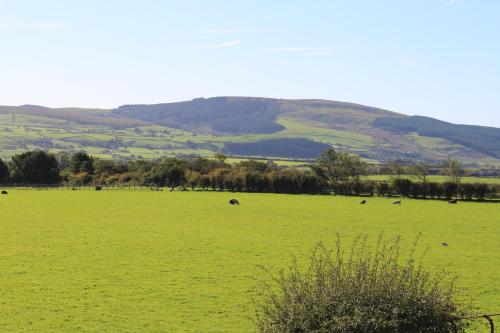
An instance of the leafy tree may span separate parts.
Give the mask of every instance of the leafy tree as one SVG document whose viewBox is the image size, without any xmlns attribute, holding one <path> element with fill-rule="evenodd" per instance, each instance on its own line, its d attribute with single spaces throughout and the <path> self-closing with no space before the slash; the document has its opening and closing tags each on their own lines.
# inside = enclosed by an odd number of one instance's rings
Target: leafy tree
<svg viewBox="0 0 500 333">
<path fill-rule="evenodd" d="M 160 162 L 156 167 L 152 169 L 152 184 L 159 186 L 164 186 L 166 185 L 172 188 L 179 186 L 184 183 L 186 179 L 184 171 L 187 165 L 184 161 L 177 159 L 172 158 L 168 158 Z"/>
<path fill-rule="evenodd" d="M 187 170 L 186 173 L 186 182 L 191 189 L 193 190 L 197 189 L 196 188 L 200 183 L 201 174 L 199 172 L 195 171 Z"/>
<path fill-rule="evenodd" d="M 367 164 L 361 160 L 359 156 L 350 154 L 343 152 L 338 152 L 332 148 L 323 152 L 312 167 L 316 174 L 331 184 L 341 181 L 346 181 L 350 178 L 355 181 L 359 181 L 360 176 L 367 174 Z"/>
<path fill-rule="evenodd" d="M 218 166 L 221 167 L 225 165 L 226 164 L 227 156 L 225 154 L 221 153 L 215 153 L 214 156 L 215 160 L 218 162 Z"/>
<path fill-rule="evenodd" d="M 47 153 L 43 151 L 35 150 L 13 156 L 10 163 L 11 177 L 15 182 L 19 182 L 35 184 L 41 184 L 56 183 L 60 181 L 59 168 L 58 163 L 54 155 Z"/>
<path fill-rule="evenodd" d="M 129 171 L 128 166 L 128 165 L 122 162 L 113 161 L 111 160 L 95 159 L 93 162 L 94 170 L 94 174 L 97 175 L 104 175 L 108 176 L 109 175 L 120 174 L 125 173 Z"/>
<path fill-rule="evenodd" d="M 0 158 L 0 182 L 2 182 L 6 181 L 9 177 L 9 170 L 7 164 L 5 164 Z"/>
<path fill-rule="evenodd" d="M 242 167 L 249 171 L 262 172 L 266 172 L 270 170 L 273 170 L 277 168 L 276 164 L 271 161 L 267 162 L 266 162 L 250 159 L 251 160 L 242 161 L 238 163 L 238 167 Z"/>
<path fill-rule="evenodd" d="M 332 148 L 323 152 L 317 159 L 315 164 L 311 165 L 311 168 L 321 177 L 325 179 L 330 183 L 335 182 L 336 178 L 336 168 L 337 154 L 336 150 Z"/>
<path fill-rule="evenodd" d="M 72 186 L 81 186 L 91 184 L 93 179 L 91 174 L 85 172 L 82 172 L 74 174 L 70 174 L 67 179 L 68 184 Z"/>
<path fill-rule="evenodd" d="M 341 180 L 345 179 L 347 175 L 347 171 L 345 168 L 345 164 L 341 161 L 345 159 L 345 153 L 339 152 L 332 148 L 323 152 L 316 161 L 316 164 L 312 166 L 313 170 L 321 177 L 327 180 L 331 184 Z"/>
<path fill-rule="evenodd" d="M 261 173 L 254 171 L 249 171 L 248 173 L 247 171 L 245 178 L 246 188 L 248 192 L 264 192 L 269 191 L 269 179 L 262 173 Z"/>
<path fill-rule="evenodd" d="M 213 190 L 218 190 L 217 189 L 221 191 L 225 189 L 224 188 L 225 184 L 228 184 L 225 181 L 226 176 L 229 172 L 229 170 L 225 168 L 219 168 L 211 171 L 208 175 L 208 176 L 210 180 L 210 186 L 211 186 Z"/>
<path fill-rule="evenodd" d="M 348 155 L 348 157 L 346 160 L 347 166 L 347 170 L 349 174 L 349 175 L 354 181 L 358 182 L 360 181 L 360 177 L 363 176 L 367 175 L 367 163 L 363 161 L 362 160 L 359 156 L 355 155 Z"/>
<path fill-rule="evenodd" d="M 74 173 L 83 173 L 93 174 L 94 172 L 94 162 L 93 158 L 86 153 L 84 152 L 78 152 L 73 154 L 70 158 L 69 165 L 70 170 Z"/>
<path fill-rule="evenodd" d="M 188 161 L 188 166 L 189 170 L 194 171 L 196 171 L 202 174 L 207 174 L 211 171 L 220 166 L 218 161 L 216 160 L 204 158 L 195 158 L 197 159 L 192 159 Z M 229 165 L 225 165 L 223 166 L 227 166 Z"/>
</svg>

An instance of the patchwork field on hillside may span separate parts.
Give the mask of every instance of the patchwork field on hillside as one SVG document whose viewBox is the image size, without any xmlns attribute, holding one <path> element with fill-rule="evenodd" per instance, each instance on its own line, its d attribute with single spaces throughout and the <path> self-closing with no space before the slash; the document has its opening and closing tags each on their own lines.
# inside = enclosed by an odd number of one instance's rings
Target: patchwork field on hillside
<svg viewBox="0 0 500 333">
<path fill-rule="evenodd" d="M 102 158 L 125 159 L 141 158 L 150 159 L 166 156 L 197 155 L 210 156 L 219 151 L 234 157 L 248 156 L 262 158 L 311 159 L 317 157 L 327 146 L 359 155 L 369 162 L 385 162 L 391 160 L 422 160 L 438 164 L 450 156 L 469 164 L 497 167 L 500 163 L 498 148 L 500 141 L 500 129 L 486 127 L 457 125 L 423 117 L 413 117 L 363 105 L 322 100 L 284 100 L 248 97 L 217 97 L 183 102 L 149 105 L 127 105 L 114 109 L 49 108 L 33 105 L 15 106 L 0 106 L 0 158 L 6 158 L 29 149 L 42 149 L 54 152 L 66 151 L 73 152 L 84 150 Z"/>
<path fill-rule="evenodd" d="M 368 199 L 368 205 L 359 206 L 359 198 L 351 197 L 193 192 L 154 192 L 143 190 L 72 191 L 68 190 L 9 190 L 9 195 L 0 197 L 0 332 L 254 332 L 252 300 L 258 279 L 269 279 L 260 266 L 276 271 L 289 263 L 293 253 L 302 261 L 311 247 L 320 241 L 331 244 L 338 232 L 348 241 L 361 232 L 376 238 L 381 231 L 390 237 L 398 234 L 403 237 L 403 248 L 408 249 L 417 235 L 422 232 L 421 252 L 428 248 L 424 263 L 434 270 L 444 269 L 460 277 L 463 298 L 473 300 L 482 313 L 500 310 L 499 258 L 500 204 L 462 203 L 451 205 L 438 201 L 404 200 L 400 207 L 391 205 L 391 200 L 379 198 Z M 233 197 L 239 198 L 241 206 L 231 207 L 226 202 Z"/>
</svg>

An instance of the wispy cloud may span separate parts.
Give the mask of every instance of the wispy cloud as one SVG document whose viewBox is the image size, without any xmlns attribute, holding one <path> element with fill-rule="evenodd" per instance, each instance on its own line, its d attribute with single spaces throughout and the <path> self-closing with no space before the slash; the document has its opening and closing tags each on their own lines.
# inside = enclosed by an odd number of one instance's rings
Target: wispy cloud
<svg viewBox="0 0 500 333">
<path fill-rule="evenodd" d="M 67 24 L 59 23 L 50 23 L 46 24 L 40 24 L 34 27 L 41 29 L 48 29 L 65 28 L 69 26 Z"/>
<path fill-rule="evenodd" d="M 335 52 L 349 50 L 353 47 L 343 46 L 328 46 L 326 47 L 280 47 L 270 49 L 273 51 L 280 52 L 295 53 L 308 56 L 331 56 Z"/>
<path fill-rule="evenodd" d="M 222 43 L 209 45 L 199 47 L 196 49 L 215 49 L 226 48 L 239 45 L 243 43 L 243 41 L 239 40 L 232 40 L 234 41 L 230 41 Z"/>
<path fill-rule="evenodd" d="M 40 24 L 0 24 L 0 30 L 38 30 L 53 29 L 57 29 L 64 28 L 68 26 L 67 24 L 59 23 L 44 23 Z"/>
<path fill-rule="evenodd" d="M 287 47 L 273 48 L 272 51 L 293 52 L 318 52 L 339 51 L 351 49 L 353 47 L 338 46 L 336 47 Z"/>
<path fill-rule="evenodd" d="M 272 31 L 269 29 L 247 28 L 215 28 L 213 29 L 208 29 L 198 30 L 199 33 L 206 34 L 227 35 L 231 34 L 246 33 L 263 33 Z"/>
</svg>

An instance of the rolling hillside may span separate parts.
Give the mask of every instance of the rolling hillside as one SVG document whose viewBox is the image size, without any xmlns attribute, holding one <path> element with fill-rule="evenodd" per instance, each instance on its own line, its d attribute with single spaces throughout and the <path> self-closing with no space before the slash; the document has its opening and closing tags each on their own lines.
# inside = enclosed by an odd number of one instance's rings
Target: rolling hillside
<svg viewBox="0 0 500 333">
<path fill-rule="evenodd" d="M 358 154 L 370 161 L 384 161 L 396 159 L 409 159 L 436 162 L 451 156 L 471 164 L 500 165 L 500 129 L 480 126 L 457 125 L 426 117 L 405 115 L 381 109 L 355 104 L 324 100 L 288 100 L 248 97 L 216 97 L 207 99 L 201 98 L 183 102 L 148 105 L 124 105 L 112 110 L 71 108 L 53 109 L 35 105 L 13 106 L 0 106 L 0 157 L 4 158 L 23 150 L 39 148 L 55 151 L 71 151 L 84 150 L 104 158 L 154 158 L 167 155 L 210 155 L 217 152 L 238 156 L 273 157 L 291 159 L 311 159 L 329 146 Z"/>
</svg>

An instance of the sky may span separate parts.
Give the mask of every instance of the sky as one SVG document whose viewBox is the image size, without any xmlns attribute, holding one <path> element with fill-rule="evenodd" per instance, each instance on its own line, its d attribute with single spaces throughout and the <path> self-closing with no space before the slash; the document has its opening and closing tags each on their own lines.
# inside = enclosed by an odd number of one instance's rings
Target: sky
<svg viewBox="0 0 500 333">
<path fill-rule="evenodd" d="M 323 1 L 265 0 L 240 1 L 200 0 L 165 1 L 159 0 L 72 0 L 0 0 L 0 105 L 34 104 L 55 107 L 70 106 L 112 108 L 125 104 L 172 102 L 202 97 L 225 96 L 254 96 L 284 98 L 315 98 L 354 102 L 412 115 L 423 115 L 452 122 L 500 127 L 500 0 L 333 0 Z"/>
</svg>

